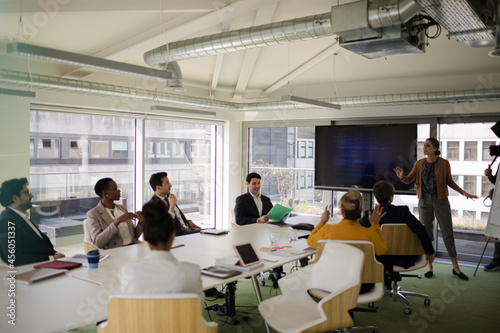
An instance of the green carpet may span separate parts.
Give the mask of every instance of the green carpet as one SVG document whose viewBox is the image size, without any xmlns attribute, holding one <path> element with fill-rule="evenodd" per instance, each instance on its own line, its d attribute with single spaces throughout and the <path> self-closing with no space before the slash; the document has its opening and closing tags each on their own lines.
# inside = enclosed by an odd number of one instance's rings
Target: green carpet
<svg viewBox="0 0 500 333">
<path fill-rule="evenodd" d="M 463 281 L 452 275 L 451 265 L 436 263 L 434 267 L 434 277 L 430 279 L 406 278 L 399 284 L 406 290 L 428 293 L 431 300 L 430 306 L 425 306 L 422 298 L 412 297 L 413 312 L 409 315 L 404 313 L 405 304 L 399 300 L 395 302 L 387 295 L 374 304 L 379 310 L 375 313 L 355 312 L 354 317 L 355 326 L 372 325 L 377 326 L 380 333 L 409 333 L 460 332 L 498 332 L 495 317 L 500 314 L 500 271 L 494 272 L 486 272 L 481 269 L 473 276 L 474 268 L 461 266 L 462 271 L 469 276 L 470 281 Z M 264 322 L 260 316 L 257 307 L 257 301 L 251 281 L 247 279 L 241 279 L 236 286 L 236 306 L 237 312 L 235 318 L 227 318 L 230 322 L 240 319 L 247 319 L 237 325 L 225 324 L 226 317 L 204 311 L 204 318 L 219 323 L 220 327 L 219 332 L 265 332 Z M 267 280 L 265 286 L 260 288 L 264 299 L 275 296 L 279 291 L 271 288 L 272 282 Z M 92 333 L 97 332 L 95 326 L 89 325 L 70 332 L 77 333 Z M 213 300 L 207 299 L 207 305 L 223 303 L 223 299 Z M 416 272 L 423 277 L 425 269 Z M 291 266 L 284 266 L 287 271 Z"/>
</svg>

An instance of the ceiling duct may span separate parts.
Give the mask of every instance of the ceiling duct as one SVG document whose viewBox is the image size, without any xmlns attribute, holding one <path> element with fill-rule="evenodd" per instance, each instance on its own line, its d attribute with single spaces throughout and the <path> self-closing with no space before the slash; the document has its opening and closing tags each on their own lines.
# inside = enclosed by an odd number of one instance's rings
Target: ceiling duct
<svg viewBox="0 0 500 333">
<path fill-rule="evenodd" d="M 473 47 L 478 47 L 495 46 L 494 29 L 491 27 L 494 25 L 493 16 L 495 10 L 491 5 L 491 1 L 479 0 L 414 0 L 422 6 L 424 11 L 449 32 L 448 37 L 453 37 L 458 41 Z"/>
<path fill-rule="evenodd" d="M 330 13 L 310 16 L 236 30 L 174 42 L 162 46 L 149 51 L 144 54 L 144 59 L 146 63 L 153 67 L 172 61 L 212 55 L 222 54 L 254 48 L 287 43 L 300 40 L 305 40 L 333 35 L 330 23 Z"/>
<path fill-rule="evenodd" d="M 121 86 L 55 77 L 0 69 L 0 84 L 14 85 L 84 94 L 110 96 L 150 102 L 162 103 L 174 106 L 216 110 L 261 111 L 291 110 L 296 109 L 306 109 L 303 105 L 292 104 L 284 102 L 244 103 L 236 103 L 165 93 L 160 93 L 154 90 L 139 89 Z M 412 93 L 408 94 L 393 94 L 379 95 L 357 96 L 340 98 L 318 99 L 322 101 L 339 104 L 343 107 L 415 104 L 442 103 L 468 102 L 475 101 L 489 101 L 500 100 L 500 89 L 478 89 L 472 90 Z"/>
<path fill-rule="evenodd" d="M 169 62 L 198 57 L 221 54 L 261 47 L 330 36 L 337 34 L 342 38 L 347 39 L 352 35 L 364 39 L 386 39 L 390 31 L 390 39 L 394 41 L 393 32 L 390 28 L 387 33 L 383 28 L 396 27 L 396 38 L 402 39 L 400 31 L 400 25 L 406 22 L 419 12 L 422 8 L 413 0 L 384 0 L 373 2 L 363 0 L 354 3 L 332 7 L 331 12 L 257 26 L 173 42 L 151 50 L 144 54 L 144 59 L 147 64 L 153 67 L 161 66 Z M 397 48 L 394 42 L 388 45 L 384 44 L 378 48 Z M 412 53 L 408 49 L 407 42 L 404 42 L 405 53 Z M 395 55 L 396 52 L 381 54 L 379 56 Z M 346 8 L 350 16 L 345 16 Z M 370 48 L 374 49 L 374 44 L 370 44 Z M 339 19 L 340 23 L 334 22 Z M 353 26 L 351 21 L 355 21 Z"/>
</svg>

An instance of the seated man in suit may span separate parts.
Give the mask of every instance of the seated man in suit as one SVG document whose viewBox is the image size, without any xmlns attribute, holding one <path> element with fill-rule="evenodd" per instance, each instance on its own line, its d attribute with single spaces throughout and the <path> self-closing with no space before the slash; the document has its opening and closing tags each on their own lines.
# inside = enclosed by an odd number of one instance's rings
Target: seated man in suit
<svg viewBox="0 0 500 333">
<path fill-rule="evenodd" d="M 174 221 L 175 228 L 177 236 L 198 232 L 201 228 L 192 221 L 187 219 L 177 205 L 177 199 L 175 195 L 170 192 L 172 185 L 169 181 L 168 174 L 165 172 L 160 172 L 151 175 L 149 182 L 151 187 L 155 193 L 149 202 L 163 202 L 167 207 L 170 215 Z"/>
<path fill-rule="evenodd" d="M 272 209 L 273 205 L 269 197 L 265 196 L 260 193 L 261 183 L 261 176 L 256 173 L 249 173 L 246 178 L 246 183 L 248 190 L 248 192 L 236 198 L 235 213 L 236 224 L 241 225 L 246 225 L 256 223 L 266 223 L 269 219 L 269 215 L 265 215 Z M 274 275 L 269 276 L 272 279 L 274 288 L 278 288 L 277 280 L 282 277 L 283 268 L 282 266 L 273 269 Z"/>
<path fill-rule="evenodd" d="M 28 183 L 27 178 L 21 178 L 19 179 L 11 179 L 3 182 L 0 191 L 0 202 L 5 209 L 0 216 L 0 255 L 2 260 L 12 266 L 19 266 L 49 260 L 49 256 L 53 256 L 56 259 L 64 257 L 64 255 L 55 251 L 53 246 L 49 238 L 39 230 L 37 226 L 30 221 L 27 215 L 27 210 L 32 207 L 31 201 L 33 197 L 28 188 Z"/>
<path fill-rule="evenodd" d="M 405 223 L 419 238 L 430 263 L 434 262 L 435 256 L 435 252 L 430 239 L 423 224 L 410 212 L 408 206 L 396 206 L 391 204 L 393 200 L 395 191 L 394 187 L 389 181 L 381 180 L 374 185 L 373 190 L 374 195 L 377 201 L 381 206 L 386 215 L 382 217 L 379 224 L 382 225 L 386 223 Z M 407 268 L 413 266 L 418 258 L 418 256 L 391 256 L 387 255 L 377 257 L 378 260 L 384 263 L 385 271 L 391 274 L 393 265 L 397 265 Z M 364 215 L 360 223 L 366 227 L 370 227 L 370 223 L 368 219 L 369 215 L 369 211 L 365 211 Z M 429 271 L 424 274 L 428 278 L 432 277 L 433 271 Z M 386 286 L 390 287 L 390 283 L 386 278 Z"/>
<path fill-rule="evenodd" d="M 256 173 L 250 173 L 246 178 L 246 183 L 248 190 L 248 192 L 237 197 L 236 200 L 235 212 L 236 224 L 243 225 L 257 223 L 264 223 L 269 220 L 269 216 L 265 215 L 272 209 L 273 205 L 268 197 L 263 195 L 260 193 L 261 183 L 261 176 Z"/>
</svg>

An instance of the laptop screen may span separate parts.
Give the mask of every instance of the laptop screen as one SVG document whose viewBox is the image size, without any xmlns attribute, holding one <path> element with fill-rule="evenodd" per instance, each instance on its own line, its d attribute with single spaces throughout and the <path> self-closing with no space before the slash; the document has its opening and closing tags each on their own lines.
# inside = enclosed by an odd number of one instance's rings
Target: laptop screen
<svg viewBox="0 0 500 333">
<path fill-rule="evenodd" d="M 260 260 L 258 256 L 250 243 L 245 243 L 247 244 L 235 245 L 234 247 L 240 259 L 243 266 L 245 266 L 260 262 Z"/>
</svg>

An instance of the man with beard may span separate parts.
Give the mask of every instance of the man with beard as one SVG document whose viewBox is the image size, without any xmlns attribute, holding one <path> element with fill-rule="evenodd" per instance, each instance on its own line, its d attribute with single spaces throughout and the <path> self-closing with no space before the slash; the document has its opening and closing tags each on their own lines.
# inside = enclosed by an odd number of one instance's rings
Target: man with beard
<svg viewBox="0 0 500 333">
<path fill-rule="evenodd" d="M 49 260 L 49 256 L 53 256 L 55 259 L 64 257 L 64 255 L 56 252 L 49 238 L 39 230 L 37 226 L 28 219 L 27 212 L 32 206 L 31 201 L 33 196 L 29 191 L 27 178 L 22 178 L 18 179 L 11 179 L 3 182 L 0 191 L 0 202 L 5 209 L 0 216 L 0 255 L 3 261 L 11 265 L 17 266 Z"/>
</svg>

